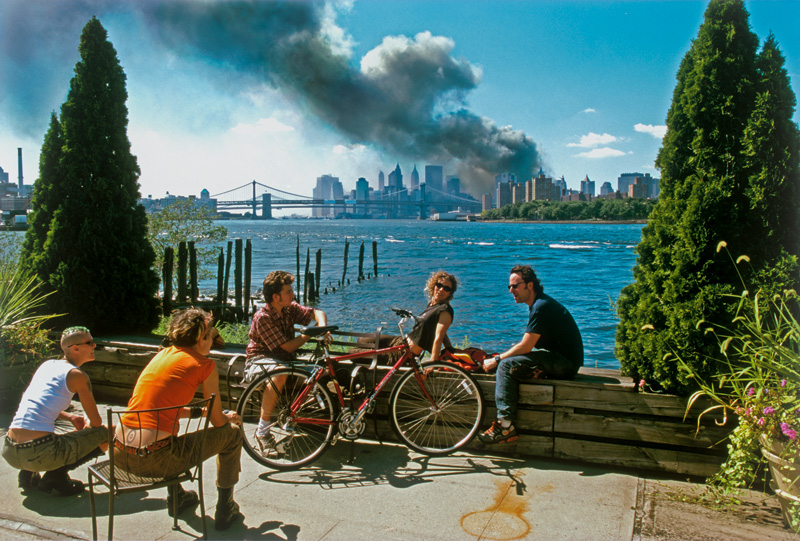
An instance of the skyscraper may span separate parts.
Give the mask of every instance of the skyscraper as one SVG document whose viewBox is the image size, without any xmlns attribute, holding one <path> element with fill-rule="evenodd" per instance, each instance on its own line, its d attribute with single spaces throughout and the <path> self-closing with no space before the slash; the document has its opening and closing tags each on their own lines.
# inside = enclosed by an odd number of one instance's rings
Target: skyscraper
<svg viewBox="0 0 800 541">
<path fill-rule="evenodd" d="M 419 188 L 420 181 L 419 174 L 417 169 L 415 164 L 410 178 L 410 190 L 413 191 Z"/>
<path fill-rule="evenodd" d="M 429 190 L 432 189 L 442 193 L 443 189 L 443 167 L 439 165 L 425 165 L 425 182 Z"/>
<path fill-rule="evenodd" d="M 389 174 L 388 179 L 388 185 L 389 191 L 394 192 L 401 191 L 403 187 L 402 173 L 398 162 L 395 169 Z"/>
</svg>

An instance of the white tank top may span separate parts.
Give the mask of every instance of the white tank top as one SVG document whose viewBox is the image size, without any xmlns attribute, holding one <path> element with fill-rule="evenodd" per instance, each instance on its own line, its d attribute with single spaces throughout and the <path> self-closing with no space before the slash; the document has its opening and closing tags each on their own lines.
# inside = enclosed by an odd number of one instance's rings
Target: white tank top
<svg viewBox="0 0 800 541">
<path fill-rule="evenodd" d="M 67 388 L 67 373 L 76 367 L 63 359 L 45 361 L 36 371 L 29 385 L 23 395 L 18 409 L 9 428 L 18 428 L 38 431 L 55 432 L 55 421 L 60 413 L 69 406 L 74 394 Z"/>
</svg>

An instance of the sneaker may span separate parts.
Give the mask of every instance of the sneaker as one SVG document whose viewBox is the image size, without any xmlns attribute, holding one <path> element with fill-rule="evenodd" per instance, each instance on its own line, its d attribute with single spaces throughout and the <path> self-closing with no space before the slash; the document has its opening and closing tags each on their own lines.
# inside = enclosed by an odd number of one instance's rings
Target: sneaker
<svg viewBox="0 0 800 541">
<path fill-rule="evenodd" d="M 483 433 L 478 435 L 479 442 L 488 443 L 501 443 L 512 442 L 518 439 L 518 435 L 513 424 L 504 429 L 500 421 L 498 420 L 493 422 L 490 428 Z"/>
<path fill-rule="evenodd" d="M 268 458 L 278 458 L 280 454 L 276 448 L 277 443 L 271 433 L 267 432 L 263 434 L 256 433 L 256 440 L 263 455 Z"/>
<path fill-rule="evenodd" d="M 33 489 L 37 487 L 41 479 L 39 472 L 35 472 L 24 470 L 20 470 L 18 476 L 18 487 L 24 492 Z"/>
<path fill-rule="evenodd" d="M 176 485 L 173 487 L 169 487 L 167 501 L 168 513 L 170 517 L 173 517 L 173 494 L 177 492 L 178 498 L 177 514 L 179 515 L 191 508 L 193 508 L 199 504 L 199 496 L 195 490 L 185 491 L 180 485 Z"/>
<path fill-rule="evenodd" d="M 49 471 L 40 479 L 38 486 L 39 490 L 49 494 L 65 497 L 79 494 L 84 491 L 84 486 L 81 481 L 73 480 L 66 476 L 48 476 Z"/>
</svg>

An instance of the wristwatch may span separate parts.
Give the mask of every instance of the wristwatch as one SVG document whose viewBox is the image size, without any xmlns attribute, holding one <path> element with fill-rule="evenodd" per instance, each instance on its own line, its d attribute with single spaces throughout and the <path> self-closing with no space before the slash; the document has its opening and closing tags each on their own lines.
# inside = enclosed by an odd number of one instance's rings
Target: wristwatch
<svg viewBox="0 0 800 541">
<path fill-rule="evenodd" d="M 498 365 L 501 360 L 501 358 L 499 354 L 493 357 L 494 360 Z"/>
</svg>

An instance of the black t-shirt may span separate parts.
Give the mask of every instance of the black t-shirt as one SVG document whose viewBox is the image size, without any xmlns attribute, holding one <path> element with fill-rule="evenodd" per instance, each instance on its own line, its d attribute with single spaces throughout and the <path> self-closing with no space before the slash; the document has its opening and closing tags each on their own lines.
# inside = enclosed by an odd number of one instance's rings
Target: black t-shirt
<svg viewBox="0 0 800 541">
<path fill-rule="evenodd" d="M 583 365 L 584 355 L 582 338 L 579 330 L 569 311 L 558 302 L 542 292 L 536 298 L 530 308 L 528 325 L 525 332 L 541 335 L 534 347 L 558 353 L 567 359 L 581 366 Z"/>
<path fill-rule="evenodd" d="M 416 344 L 425 350 L 430 352 L 434 342 L 436 330 L 440 315 L 443 311 L 447 311 L 451 317 L 451 321 L 454 316 L 454 311 L 448 302 L 438 304 L 430 305 L 418 316 L 418 319 L 410 333 L 408 335 L 412 340 Z"/>
</svg>

